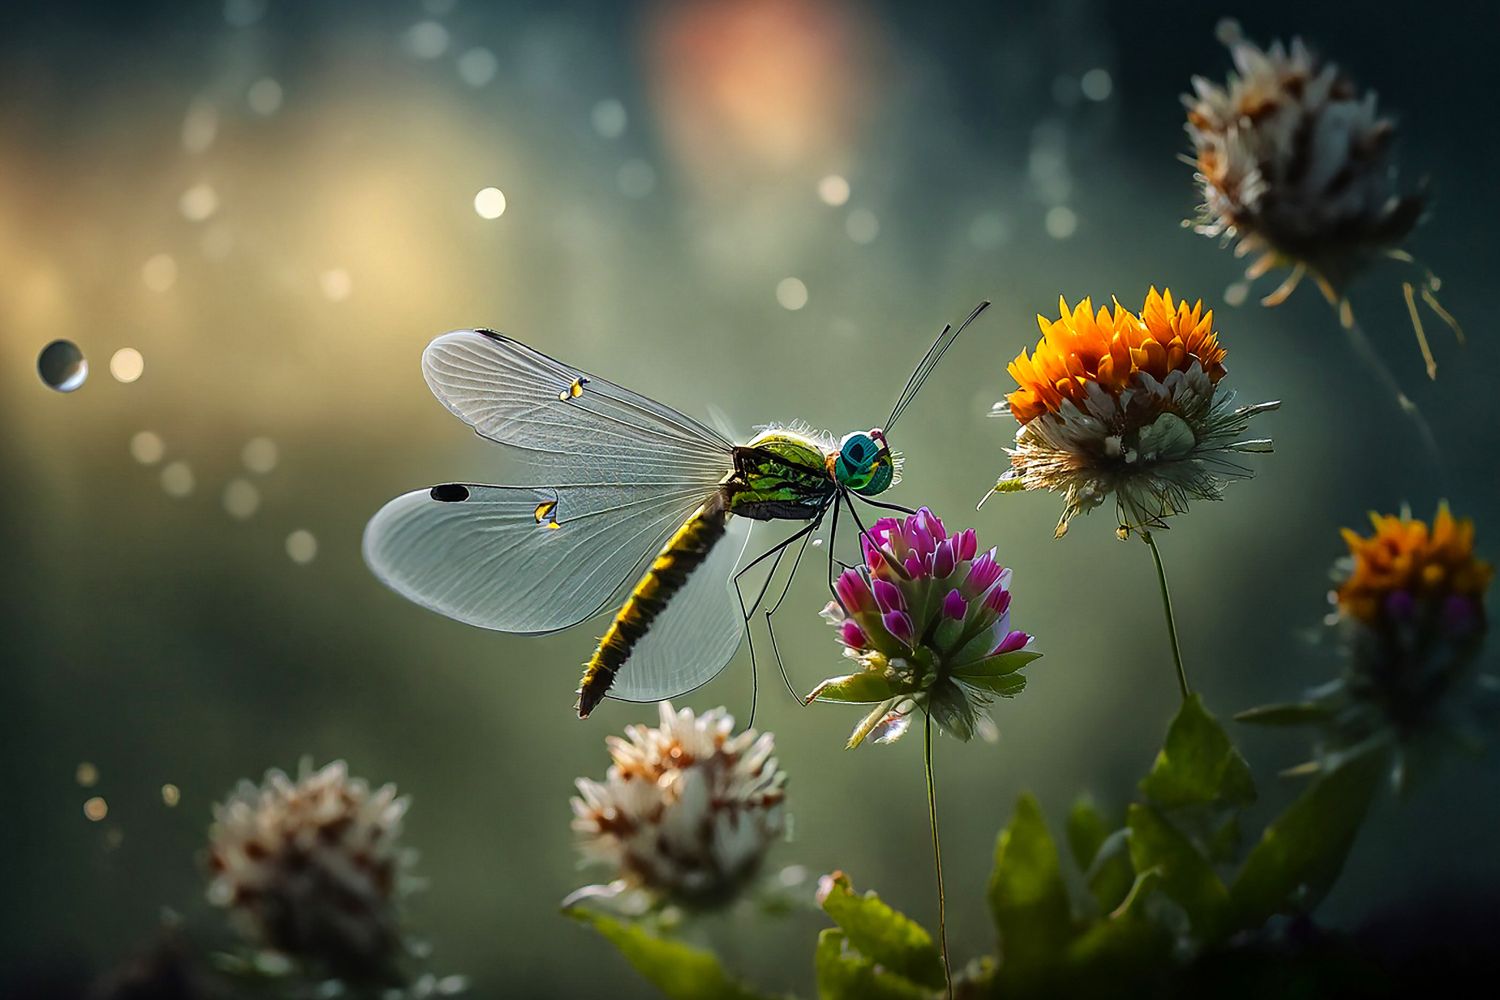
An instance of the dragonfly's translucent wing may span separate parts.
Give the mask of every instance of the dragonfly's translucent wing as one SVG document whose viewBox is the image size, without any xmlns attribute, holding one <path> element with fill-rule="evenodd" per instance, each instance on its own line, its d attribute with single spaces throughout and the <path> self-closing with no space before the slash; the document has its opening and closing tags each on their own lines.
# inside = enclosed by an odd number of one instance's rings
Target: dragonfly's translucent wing
<svg viewBox="0 0 1500 1000">
<path fill-rule="evenodd" d="M 674 697 L 698 687 L 717 675 L 735 654 L 745 630 L 740 606 L 733 591 L 731 578 L 747 544 L 752 521 L 731 516 L 725 535 L 667 604 L 621 668 L 607 695 L 620 700 L 646 702 Z"/>
<path fill-rule="evenodd" d="M 701 484 L 645 485 L 632 483 L 531 487 L 452 485 L 407 493 L 387 503 L 370 521 L 363 536 L 365 562 L 384 583 L 413 602 L 465 623 L 506 632 L 541 633 L 575 625 L 603 609 L 624 584 L 632 584 L 646 561 L 704 500 L 711 488 Z"/>
<path fill-rule="evenodd" d="M 731 442 L 703 424 L 639 394 L 566 365 L 509 338 L 487 331 L 463 330 L 437 337 L 423 353 L 423 372 L 432 391 L 445 406 L 487 438 L 519 450 L 535 467 L 564 482 L 702 482 L 711 487 L 730 469 Z"/>
</svg>

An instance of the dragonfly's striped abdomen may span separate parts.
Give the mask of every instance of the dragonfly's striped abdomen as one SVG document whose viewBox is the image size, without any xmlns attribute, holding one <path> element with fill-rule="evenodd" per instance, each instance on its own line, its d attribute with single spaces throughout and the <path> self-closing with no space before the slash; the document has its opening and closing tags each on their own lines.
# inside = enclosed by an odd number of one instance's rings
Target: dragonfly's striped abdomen
<svg viewBox="0 0 1500 1000">
<path fill-rule="evenodd" d="M 604 697 L 621 667 L 675 594 L 683 587 L 691 573 L 706 560 L 713 548 L 725 535 L 729 516 L 722 493 L 714 493 L 666 543 L 613 620 L 584 669 L 579 692 L 578 710 L 580 717 L 587 717 Z"/>
</svg>

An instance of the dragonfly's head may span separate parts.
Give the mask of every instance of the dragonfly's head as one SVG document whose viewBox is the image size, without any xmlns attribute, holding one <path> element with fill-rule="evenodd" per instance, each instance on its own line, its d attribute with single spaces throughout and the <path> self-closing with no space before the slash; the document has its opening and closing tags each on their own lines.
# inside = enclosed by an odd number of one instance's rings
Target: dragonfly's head
<svg viewBox="0 0 1500 1000">
<path fill-rule="evenodd" d="M 864 496 L 873 496 L 881 493 L 898 481 L 900 455 L 891 451 L 883 431 L 877 427 L 867 432 L 852 432 L 844 436 L 840 443 L 837 453 L 830 457 L 830 466 L 834 477 L 840 485 Z"/>
</svg>

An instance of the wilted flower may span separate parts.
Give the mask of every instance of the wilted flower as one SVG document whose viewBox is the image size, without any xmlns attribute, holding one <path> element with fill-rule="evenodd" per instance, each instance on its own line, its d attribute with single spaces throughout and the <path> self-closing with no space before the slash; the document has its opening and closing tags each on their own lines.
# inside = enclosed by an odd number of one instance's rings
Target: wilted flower
<svg viewBox="0 0 1500 1000">
<path fill-rule="evenodd" d="M 823 613 L 834 624 L 846 656 L 859 664 L 856 672 L 822 681 L 805 700 L 875 705 L 848 740 L 851 748 L 871 736 L 878 742 L 891 742 L 907 732 L 914 710 L 926 710 L 941 728 L 963 740 L 970 739 L 981 724 L 981 709 L 996 696 L 1014 697 L 1026 684 L 1018 670 L 1041 655 L 1031 649 L 1032 637 L 1010 627 L 1010 571 L 998 562 L 994 548 L 981 553 L 972 528 L 950 535 L 938 517 L 925 507 L 903 519 L 881 518 L 862 539 L 864 565 L 845 570 L 835 582 L 836 599 Z"/>
<path fill-rule="evenodd" d="M 336 761 L 315 772 L 305 760 L 295 781 L 279 770 L 270 770 L 260 786 L 244 780 L 226 801 L 214 807 L 214 822 L 209 830 L 210 902 L 228 909 L 235 926 L 251 943 L 350 981 L 397 980 L 397 964 L 410 951 L 400 923 L 399 900 L 414 884 L 407 874 L 414 854 L 400 845 L 401 825 L 409 800 L 398 796 L 394 784 L 372 789 L 365 781 L 349 777 L 344 761 Z"/>
<path fill-rule="evenodd" d="M 1037 316 L 1043 336 L 1030 355 L 1024 349 L 1008 368 L 1019 387 L 995 407 L 994 415 L 1010 412 L 1020 424 L 1014 449 L 1007 449 L 1012 464 L 991 492 L 1044 489 L 1063 493 L 1065 505 L 1055 533 L 1061 538 L 1073 517 L 1115 497 L 1121 534 L 1165 526 L 1165 518 L 1186 510 L 1190 499 L 1220 499 L 1226 481 L 1250 476 L 1249 470 L 1230 459 L 1234 453 L 1271 451 L 1269 439 L 1241 439 L 1253 415 L 1279 407 L 1279 401 L 1232 409 L 1233 394 L 1217 389 L 1226 372 L 1211 309 L 1174 302 L 1169 289 L 1161 295 L 1152 287 L 1138 316 L 1118 304 L 1096 311 L 1087 297 L 1072 309 L 1060 298 L 1058 320 Z"/>
<path fill-rule="evenodd" d="M 1230 51 L 1236 70 L 1223 86 L 1195 76 L 1192 94 L 1183 97 L 1198 180 L 1204 199 L 1196 231 L 1236 242 L 1236 255 L 1258 255 L 1246 273 L 1251 281 L 1276 268 L 1291 268 L 1291 274 L 1263 303 L 1274 306 L 1287 298 L 1305 274 L 1311 273 L 1330 302 L 1340 307 L 1346 325 L 1353 321 L 1344 292 L 1350 280 L 1381 257 L 1413 263 L 1399 245 L 1422 216 L 1423 198 L 1399 191 L 1388 152 L 1396 125 L 1377 111 L 1374 92 L 1361 93 L 1350 79 L 1295 39 L 1288 48 L 1278 41 L 1264 50 L 1242 36 L 1237 22 L 1224 21 L 1218 32 Z M 1437 278 L 1425 274 L 1421 296 L 1457 333 L 1457 326 L 1436 299 Z M 1436 368 L 1418 318 L 1411 283 L 1403 289 L 1430 373 Z"/>
<path fill-rule="evenodd" d="M 1350 555 L 1337 566 L 1338 586 L 1329 596 L 1335 610 L 1328 616 L 1346 660 L 1341 678 L 1312 692 L 1304 703 L 1257 708 L 1240 716 L 1248 721 L 1322 724 L 1328 739 L 1325 758 L 1380 743 L 1392 742 L 1400 749 L 1425 733 L 1449 727 L 1463 733 L 1466 712 L 1475 705 L 1457 692 L 1478 675 L 1473 666 L 1488 627 L 1484 601 L 1494 568 L 1475 556 L 1473 521 L 1455 519 L 1444 503 L 1430 525 L 1404 511 L 1399 515 L 1371 514 L 1373 533 L 1366 537 L 1346 528 L 1343 533 Z M 1396 773 L 1399 777 L 1405 757 L 1398 755 Z"/>
<path fill-rule="evenodd" d="M 772 734 L 757 735 L 753 729 L 732 736 L 733 720 L 722 707 L 697 716 L 688 708 L 675 712 L 670 702 L 662 702 L 659 727 L 627 726 L 625 738 L 611 737 L 606 740 L 613 762 L 603 783 L 580 777 L 576 783 L 580 795 L 572 800 L 574 830 L 585 859 L 609 865 L 616 877 L 609 886 L 580 889 L 569 901 L 638 890 L 651 902 L 672 902 L 709 907 L 729 901 L 754 878 L 771 843 L 783 834 L 786 823 L 784 808 L 786 774 L 778 768 Z"/>
</svg>

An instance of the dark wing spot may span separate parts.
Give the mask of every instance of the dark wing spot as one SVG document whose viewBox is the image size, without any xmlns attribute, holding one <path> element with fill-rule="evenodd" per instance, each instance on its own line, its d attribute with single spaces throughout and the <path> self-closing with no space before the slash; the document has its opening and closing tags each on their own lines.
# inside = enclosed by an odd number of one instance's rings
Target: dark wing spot
<svg viewBox="0 0 1500 1000">
<path fill-rule="evenodd" d="M 467 487 L 461 484 L 445 484 L 432 487 L 430 495 L 434 501 L 443 502 L 461 502 L 470 499 L 470 492 Z"/>
</svg>

